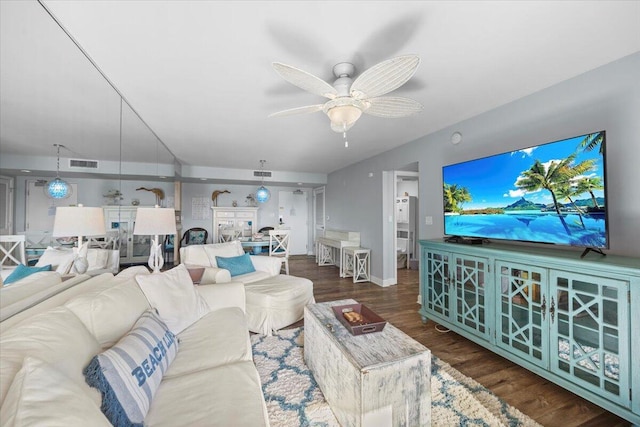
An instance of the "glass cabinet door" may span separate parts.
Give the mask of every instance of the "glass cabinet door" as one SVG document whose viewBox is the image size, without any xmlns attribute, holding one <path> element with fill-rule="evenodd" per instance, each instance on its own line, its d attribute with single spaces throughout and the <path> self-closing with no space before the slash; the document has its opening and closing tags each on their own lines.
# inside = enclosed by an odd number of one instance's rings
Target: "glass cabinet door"
<svg viewBox="0 0 640 427">
<path fill-rule="evenodd" d="M 485 258 L 479 258 L 467 255 L 462 255 L 452 254 L 453 265 L 452 267 L 454 291 L 453 293 L 455 314 L 454 315 L 454 321 L 462 327 L 470 332 L 483 337 L 488 340 L 489 338 L 489 329 L 486 323 L 488 321 L 486 312 L 485 291 L 487 287 L 486 281 L 490 279 L 488 268 L 488 260 Z"/>
<path fill-rule="evenodd" d="M 629 355 L 627 298 L 629 282 L 552 270 L 551 277 L 551 340 L 552 371 L 599 394 L 606 393 L 606 398 L 628 406 L 629 400 Z"/>
<path fill-rule="evenodd" d="M 426 283 L 426 288 L 423 293 L 423 306 L 427 312 L 436 314 L 445 318 L 450 318 L 449 285 L 450 285 L 449 272 L 449 255 L 445 253 L 425 251 L 423 260 L 424 268 L 424 276 Z"/>
<path fill-rule="evenodd" d="M 548 317 L 547 313 L 548 297 L 540 284 L 547 283 L 547 270 L 539 267 L 500 261 L 496 261 L 496 283 L 497 299 L 496 304 L 497 322 L 496 326 L 497 332 L 496 341 L 497 345 L 535 364 L 547 368 L 548 348 Z"/>
</svg>

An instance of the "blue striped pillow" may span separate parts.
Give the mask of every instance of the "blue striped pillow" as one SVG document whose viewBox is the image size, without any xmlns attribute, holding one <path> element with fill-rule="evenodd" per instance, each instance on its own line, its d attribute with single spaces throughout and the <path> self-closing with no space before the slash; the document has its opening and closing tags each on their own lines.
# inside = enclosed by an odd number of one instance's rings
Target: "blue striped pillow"
<svg viewBox="0 0 640 427">
<path fill-rule="evenodd" d="M 147 310 L 138 320 L 130 332 L 111 348 L 93 358 L 83 372 L 87 383 L 101 392 L 102 396 L 101 410 L 114 426 L 142 426 L 154 395 L 166 371 L 178 353 L 178 340 L 153 310 Z"/>
</svg>

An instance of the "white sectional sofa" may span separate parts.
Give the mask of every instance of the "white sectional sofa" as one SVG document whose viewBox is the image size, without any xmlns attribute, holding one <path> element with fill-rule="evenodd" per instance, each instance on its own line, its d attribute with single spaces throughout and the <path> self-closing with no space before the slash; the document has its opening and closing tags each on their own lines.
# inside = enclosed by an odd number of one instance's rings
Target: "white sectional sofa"
<svg viewBox="0 0 640 427">
<path fill-rule="evenodd" d="M 0 288 L 0 323 L 11 317 L 51 297 L 88 279 L 88 275 L 65 276 L 65 277 L 54 271 L 41 271 L 26 277 L 8 286 Z"/>
<path fill-rule="evenodd" d="M 253 362 L 245 313 L 245 287 L 239 282 L 194 286 L 182 265 L 168 272 L 150 275 L 145 267 L 132 267 L 115 276 L 108 273 L 94 277 L 0 323 L 0 426 L 46 425 L 51 426 L 110 425 L 101 408 L 101 394 L 87 384 L 83 371 L 91 363 L 116 348 L 122 350 L 123 343 L 133 335 L 141 319 L 149 314 L 152 306 L 158 308 L 158 316 L 164 320 L 165 306 L 148 293 L 146 286 L 154 285 L 153 292 L 161 291 L 158 295 L 168 295 L 174 317 L 167 317 L 166 327 L 177 322 L 189 325 L 169 340 L 177 344 L 177 353 L 166 370 L 153 372 L 144 364 L 147 374 L 161 372 L 161 379 L 143 421 L 145 426 L 269 426 L 269 421 L 257 371 Z M 192 293 L 191 297 L 199 301 L 198 310 L 180 311 L 181 303 L 176 296 L 175 290 Z M 186 287 L 183 279 L 185 274 L 189 282 Z M 157 289 L 163 282 L 167 289 Z"/>
<path fill-rule="evenodd" d="M 250 332 L 269 335 L 304 318 L 304 306 L 315 303 L 313 292 L 313 284 L 309 279 L 293 276 L 280 274 L 282 263 L 282 258 L 259 255 L 253 255 L 245 254 L 240 242 L 236 240 L 231 242 L 187 246 L 180 249 L 180 258 L 182 263 L 188 267 L 206 267 L 200 283 L 224 283 L 231 280 L 243 283 L 245 288 L 247 321 Z M 237 275 L 232 271 L 222 268 L 218 264 L 218 257 L 229 259 L 235 259 L 247 256 L 254 271 Z"/>
</svg>

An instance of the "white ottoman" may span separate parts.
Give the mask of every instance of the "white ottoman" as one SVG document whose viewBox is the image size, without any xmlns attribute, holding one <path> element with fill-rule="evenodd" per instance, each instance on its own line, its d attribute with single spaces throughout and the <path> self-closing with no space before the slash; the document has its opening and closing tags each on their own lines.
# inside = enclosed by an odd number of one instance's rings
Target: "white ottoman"
<svg viewBox="0 0 640 427">
<path fill-rule="evenodd" d="M 315 302 L 313 294 L 313 284 L 309 279 L 286 275 L 279 275 L 250 283 L 245 283 L 246 307 L 246 314 L 249 331 L 270 336 L 272 332 L 301 320 L 304 316 L 304 307 Z"/>
</svg>

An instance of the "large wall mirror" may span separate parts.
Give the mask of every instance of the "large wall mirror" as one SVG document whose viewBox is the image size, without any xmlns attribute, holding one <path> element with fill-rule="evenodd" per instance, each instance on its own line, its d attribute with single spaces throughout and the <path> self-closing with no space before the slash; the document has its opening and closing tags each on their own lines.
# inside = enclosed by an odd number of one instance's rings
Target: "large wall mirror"
<svg viewBox="0 0 640 427">
<path fill-rule="evenodd" d="M 157 202 L 166 207 L 175 207 L 174 176 L 177 160 L 136 112 L 90 60 L 42 5 L 35 1 L 2 1 L 0 5 L 0 156 L 0 234 L 32 233 L 37 234 L 51 233 L 56 207 L 79 203 L 88 206 L 111 206 L 118 220 L 136 206 L 153 206 Z M 57 174 L 71 184 L 76 192 L 70 199 L 52 199 L 45 196 L 41 186 Z M 164 197 L 159 201 L 153 189 L 161 189 Z M 59 162 L 55 145 L 60 145 Z"/>
</svg>

